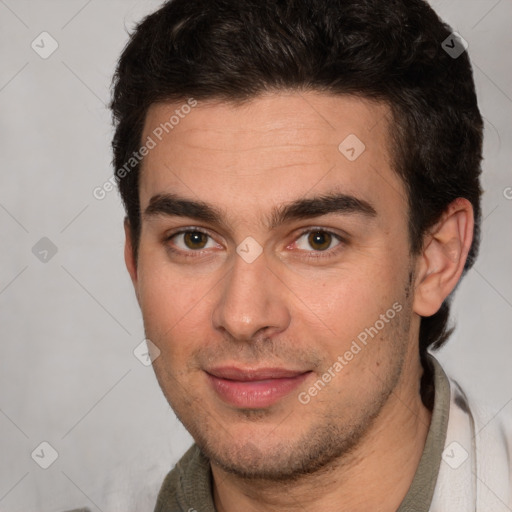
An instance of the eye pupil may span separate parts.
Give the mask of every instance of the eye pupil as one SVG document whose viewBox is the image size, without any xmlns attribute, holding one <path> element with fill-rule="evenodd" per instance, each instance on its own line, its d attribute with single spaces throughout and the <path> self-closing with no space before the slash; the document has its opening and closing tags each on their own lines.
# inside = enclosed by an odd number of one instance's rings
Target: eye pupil
<svg viewBox="0 0 512 512">
<path fill-rule="evenodd" d="M 206 245 L 207 241 L 207 235 L 201 232 L 196 231 L 192 231 L 184 234 L 184 241 L 188 248 L 193 249 L 201 249 Z"/>
<path fill-rule="evenodd" d="M 331 244 L 332 239 L 332 235 L 326 232 L 318 231 L 317 232 L 313 232 L 309 234 L 308 239 L 310 246 L 317 250 L 321 250 L 320 251 L 328 249 Z"/>
</svg>

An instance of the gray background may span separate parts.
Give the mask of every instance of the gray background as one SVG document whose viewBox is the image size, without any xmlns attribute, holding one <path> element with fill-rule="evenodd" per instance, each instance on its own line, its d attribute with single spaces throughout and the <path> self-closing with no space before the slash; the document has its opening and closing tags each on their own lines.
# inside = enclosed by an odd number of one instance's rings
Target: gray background
<svg viewBox="0 0 512 512">
<path fill-rule="evenodd" d="M 144 366 L 132 353 L 144 338 L 140 315 L 123 261 L 122 209 L 116 190 L 99 202 L 91 192 L 111 176 L 111 117 L 104 105 L 109 99 L 109 84 L 116 60 L 127 39 L 126 30 L 161 3 L 147 0 L 0 0 L 0 245 L 0 330 L 2 337 L 0 364 L 0 511 L 55 511 L 86 504 L 93 510 L 129 510 L 119 497 L 123 495 L 136 511 L 136 502 L 155 492 L 165 474 L 190 444 L 190 437 L 179 424 L 159 390 L 151 367 Z M 433 0 L 432 5 L 469 43 L 481 109 L 486 121 L 483 242 L 478 262 L 459 287 L 453 309 L 459 327 L 438 358 L 471 395 L 500 412 L 512 398 L 510 319 L 512 315 L 512 187 L 511 159 L 512 137 L 512 73 L 510 68 L 512 7 L 511 0 Z M 45 440 L 58 451 L 58 459 L 44 471 L 30 455 Z M 30 45 L 45 30 L 58 42 L 58 49 L 45 60 Z M 48 242 L 38 242 L 46 236 L 58 250 L 41 261 Z M 44 445 L 39 460 L 50 456 Z"/>
</svg>

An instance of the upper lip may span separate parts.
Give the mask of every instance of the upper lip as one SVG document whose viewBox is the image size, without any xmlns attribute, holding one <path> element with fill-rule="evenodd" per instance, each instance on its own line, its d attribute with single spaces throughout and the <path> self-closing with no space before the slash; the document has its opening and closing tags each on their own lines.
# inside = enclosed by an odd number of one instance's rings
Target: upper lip
<svg viewBox="0 0 512 512">
<path fill-rule="evenodd" d="M 302 370 L 295 370 L 282 368 L 272 367 L 253 369 L 255 368 L 247 368 L 245 369 L 232 366 L 227 366 L 223 367 L 218 367 L 207 370 L 206 372 L 214 377 L 239 381 L 256 381 L 269 379 L 288 378 L 292 378 L 307 372 Z"/>
</svg>

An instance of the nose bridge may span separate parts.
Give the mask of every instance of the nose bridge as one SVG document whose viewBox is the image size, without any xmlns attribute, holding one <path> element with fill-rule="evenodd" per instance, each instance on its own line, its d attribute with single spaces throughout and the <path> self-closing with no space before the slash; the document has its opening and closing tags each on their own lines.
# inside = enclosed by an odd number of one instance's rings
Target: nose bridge
<svg viewBox="0 0 512 512">
<path fill-rule="evenodd" d="M 221 295 L 213 313 L 213 323 L 216 328 L 228 331 L 233 338 L 241 340 L 250 340 L 255 334 L 264 329 L 270 333 L 285 330 L 290 320 L 288 308 L 280 288 L 280 284 L 267 266 L 264 253 L 253 261 L 249 262 L 237 254 L 230 272 L 224 281 Z"/>
</svg>

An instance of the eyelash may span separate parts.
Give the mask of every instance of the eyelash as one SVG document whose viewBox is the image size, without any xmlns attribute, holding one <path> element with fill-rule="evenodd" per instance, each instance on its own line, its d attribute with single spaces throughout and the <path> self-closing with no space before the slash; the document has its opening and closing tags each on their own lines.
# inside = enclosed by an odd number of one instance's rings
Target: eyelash
<svg viewBox="0 0 512 512">
<path fill-rule="evenodd" d="M 328 259 L 328 258 L 336 256 L 343 247 L 348 242 L 343 237 L 336 233 L 330 230 L 324 228 L 318 227 L 310 227 L 302 230 L 292 243 L 295 243 L 306 234 L 317 232 L 328 234 L 332 236 L 334 240 L 340 242 L 332 248 L 322 251 L 317 251 L 313 250 L 309 251 L 299 249 L 299 251 L 304 253 L 304 257 L 309 260 Z"/>
<path fill-rule="evenodd" d="M 188 233 L 193 232 L 198 232 L 202 233 L 211 238 L 210 234 L 201 228 L 192 227 L 190 228 L 184 229 L 171 234 L 165 237 L 164 241 L 168 250 L 172 253 L 179 255 L 183 257 L 198 257 L 204 250 L 191 251 L 193 250 L 188 251 L 184 251 L 177 249 L 173 248 L 173 247 L 167 243 L 179 235 Z"/>
<path fill-rule="evenodd" d="M 292 243 L 296 243 L 303 235 L 315 232 L 319 232 L 331 235 L 331 236 L 340 243 L 333 248 L 322 251 L 313 251 L 298 250 L 305 253 L 305 259 L 316 259 L 327 258 L 335 256 L 338 252 L 347 242 L 343 237 L 336 233 L 327 229 L 318 227 L 311 227 L 301 231 Z M 168 242 L 178 235 L 194 232 L 200 232 L 213 239 L 208 232 L 200 228 L 191 227 L 176 232 L 169 235 L 164 238 L 164 243 L 167 244 L 167 249 L 171 252 L 186 257 L 199 257 L 204 250 L 196 250 L 184 251 L 174 248 L 166 243 Z"/>
</svg>

